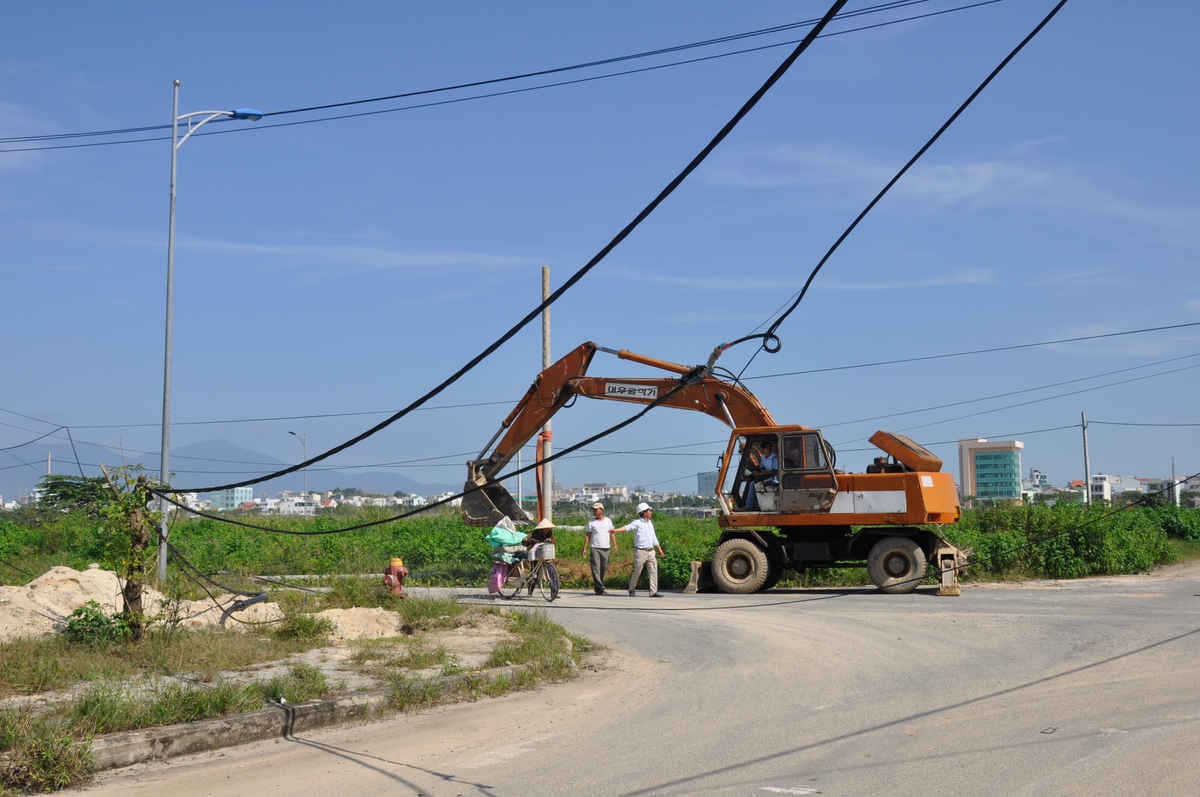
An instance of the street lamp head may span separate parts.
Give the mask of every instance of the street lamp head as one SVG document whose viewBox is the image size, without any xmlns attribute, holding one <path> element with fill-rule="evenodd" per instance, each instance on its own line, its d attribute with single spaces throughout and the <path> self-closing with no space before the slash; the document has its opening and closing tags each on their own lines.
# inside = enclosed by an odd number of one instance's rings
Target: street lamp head
<svg viewBox="0 0 1200 797">
<path fill-rule="evenodd" d="M 263 111 L 251 108 L 240 108 L 228 112 L 230 118 L 236 120 L 240 120 L 259 121 L 264 115 Z"/>
</svg>

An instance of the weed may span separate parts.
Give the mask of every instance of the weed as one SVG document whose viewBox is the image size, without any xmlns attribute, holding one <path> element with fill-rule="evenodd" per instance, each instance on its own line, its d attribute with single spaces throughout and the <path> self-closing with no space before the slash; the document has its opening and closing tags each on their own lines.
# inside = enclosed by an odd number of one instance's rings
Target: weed
<svg viewBox="0 0 1200 797">
<path fill-rule="evenodd" d="M 29 709 L 0 711 L 0 748 L 9 752 L 0 768 L 0 785 L 7 789 L 34 792 L 47 792 L 81 784 L 91 777 L 92 761 L 89 750 L 90 742 L 72 735 L 67 724 L 58 719 L 35 717 Z"/>
<path fill-rule="evenodd" d="M 456 666 L 456 660 L 444 647 L 428 647 L 421 643 L 417 643 L 409 646 L 407 651 L 402 655 L 391 659 L 386 662 L 387 666 L 415 670 L 437 667 Z"/>
<path fill-rule="evenodd" d="M 272 636 L 278 640 L 292 641 L 306 643 L 316 647 L 327 642 L 333 631 L 333 623 L 328 619 L 309 614 L 295 614 L 285 616 L 284 621 L 272 629 Z"/>
<path fill-rule="evenodd" d="M 577 663 L 573 646 L 560 627 L 553 623 L 543 613 L 521 613 L 514 616 L 511 630 L 519 637 L 519 641 L 500 643 L 494 648 L 486 663 L 485 667 L 499 667 L 516 664 L 532 664 L 541 676 L 558 679 L 568 677 Z"/>
<path fill-rule="evenodd" d="M 271 679 L 258 685 L 264 699 L 279 702 L 298 703 L 321 698 L 328 693 L 329 687 L 323 671 L 308 665 L 299 664 L 292 666 L 287 675 Z"/>
</svg>

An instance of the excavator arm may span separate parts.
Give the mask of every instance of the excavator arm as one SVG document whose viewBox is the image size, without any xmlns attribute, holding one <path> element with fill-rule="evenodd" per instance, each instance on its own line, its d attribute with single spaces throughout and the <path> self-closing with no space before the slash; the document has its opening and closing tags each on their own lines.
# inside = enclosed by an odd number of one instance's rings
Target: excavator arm
<svg viewBox="0 0 1200 797">
<path fill-rule="evenodd" d="M 463 517 L 469 524 L 481 526 L 492 525 L 505 515 L 517 522 L 530 522 L 530 518 L 495 477 L 554 414 L 580 396 L 646 405 L 661 401 L 661 406 L 703 412 L 733 427 L 776 426 L 775 419 L 754 395 L 740 385 L 711 376 L 711 364 L 691 367 L 653 358 L 627 351 L 603 348 L 592 342 L 585 342 L 540 373 L 478 457 L 467 462 L 468 474 L 462 506 Z M 656 378 L 613 378 L 586 376 L 587 371 L 597 350 L 678 375 Z"/>
</svg>

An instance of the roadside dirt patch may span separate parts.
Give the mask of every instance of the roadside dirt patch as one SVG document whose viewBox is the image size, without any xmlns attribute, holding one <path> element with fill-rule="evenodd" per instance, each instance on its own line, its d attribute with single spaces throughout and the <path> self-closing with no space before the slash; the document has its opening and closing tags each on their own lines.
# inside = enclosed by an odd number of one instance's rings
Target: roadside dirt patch
<svg viewBox="0 0 1200 797">
<path fill-rule="evenodd" d="M 90 601 L 96 601 L 108 615 L 117 612 L 122 608 L 121 582 L 115 573 L 93 565 L 83 571 L 59 565 L 21 587 L 0 587 L 0 643 L 18 638 L 43 636 L 61 630 L 71 613 Z M 186 601 L 171 601 L 157 591 L 147 588 L 143 594 L 147 615 L 174 614 L 183 627 L 195 628 L 218 625 L 223 611 L 210 600 Z M 263 603 L 247 607 L 233 616 L 248 623 L 282 619 L 283 613 L 275 603 Z M 234 596 L 217 596 L 225 606 L 234 600 Z"/>
</svg>

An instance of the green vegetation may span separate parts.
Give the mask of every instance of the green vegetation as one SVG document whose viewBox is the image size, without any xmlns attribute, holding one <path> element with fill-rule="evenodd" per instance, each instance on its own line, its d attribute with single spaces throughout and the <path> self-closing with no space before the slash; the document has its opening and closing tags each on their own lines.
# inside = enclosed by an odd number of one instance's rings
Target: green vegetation
<svg viewBox="0 0 1200 797">
<path fill-rule="evenodd" d="M 1137 572 L 1176 559 L 1177 552 L 1166 540 L 1200 540 L 1200 510 L 1158 506 L 1123 509 L 1061 504 L 1054 506 L 1001 507 L 967 510 L 961 523 L 943 529 L 949 540 L 974 551 L 968 578 L 1060 577 Z M 485 529 L 467 526 L 455 515 L 432 513 L 344 534 L 295 536 L 238 528 L 206 519 L 180 519 L 174 526 L 171 539 L 200 570 L 259 575 L 380 573 L 391 556 L 402 556 L 412 572 L 408 583 L 428 586 L 482 585 L 490 565 Z M 0 518 L 0 561 L 11 564 L 0 571 L 4 583 L 23 583 L 29 579 L 10 565 L 41 572 L 52 563 L 82 568 L 93 560 L 110 569 L 119 564 L 110 549 L 96 544 L 96 520 L 79 511 L 35 514 L 11 513 Z M 691 561 L 710 558 L 720 531 L 715 521 L 665 516 L 654 519 L 667 554 L 660 562 L 660 579 L 665 588 L 679 588 L 688 581 Z M 313 585 L 329 590 L 323 598 L 302 601 L 304 610 L 353 605 L 377 606 L 402 611 L 405 602 L 394 598 L 370 578 L 326 579 Z M 363 510 L 313 518 L 254 518 L 259 522 L 290 531 L 318 532 L 388 517 L 384 510 Z M 584 587 L 589 583 L 582 551 L 582 531 L 556 531 L 559 573 L 566 587 Z M 859 570 L 815 571 L 786 584 L 866 583 Z M 614 587 L 623 579 L 631 561 L 628 540 L 621 540 L 611 570 Z M 557 515 L 562 525 L 584 526 L 585 516 Z"/>
<path fill-rule="evenodd" d="M 532 688 L 545 682 L 566 680 L 575 674 L 584 654 L 592 649 L 591 642 L 566 633 L 543 614 L 522 612 L 513 615 L 510 630 L 517 635 L 517 641 L 498 644 L 484 665 L 484 672 L 465 673 L 446 679 L 432 679 L 416 677 L 406 673 L 395 674 L 390 680 L 391 693 L 390 705 L 397 710 L 408 712 L 446 703 L 497 696 L 514 691 Z M 508 671 L 497 673 L 486 670 L 509 667 L 520 665 Z"/>
<path fill-rule="evenodd" d="M 287 615 L 284 623 L 236 631 L 220 629 L 190 631 L 152 624 L 140 641 L 121 631 L 120 621 L 92 604 L 74 614 L 74 630 L 50 638 L 13 640 L 0 649 L 0 697 L 42 692 L 85 684 L 71 696 L 0 708 L 0 795 L 12 790 L 49 791 L 85 782 L 91 773 L 90 742 L 98 734 L 194 721 L 260 709 L 267 702 L 300 703 L 329 695 L 345 687 L 329 685 L 324 671 L 306 664 L 291 664 L 285 674 L 262 680 L 243 681 L 228 672 L 325 644 L 332 627 L 327 620 L 296 612 Z M 501 694 L 572 676 L 590 643 L 566 633 L 543 616 L 456 604 L 453 600 L 396 599 L 402 617 L 401 638 L 357 642 L 353 662 L 392 687 L 391 705 L 410 711 L 428 705 Z M 477 625 L 508 630 L 518 641 L 497 646 L 497 654 L 474 669 L 466 669 L 452 652 L 422 633 Z M 338 587 L 336 578 L 328 592 L 309 595 L 310 602 L 343 604 L 354 587 Z M 487 672 L 520 663 L 516 671 Z"/>
</svg>

